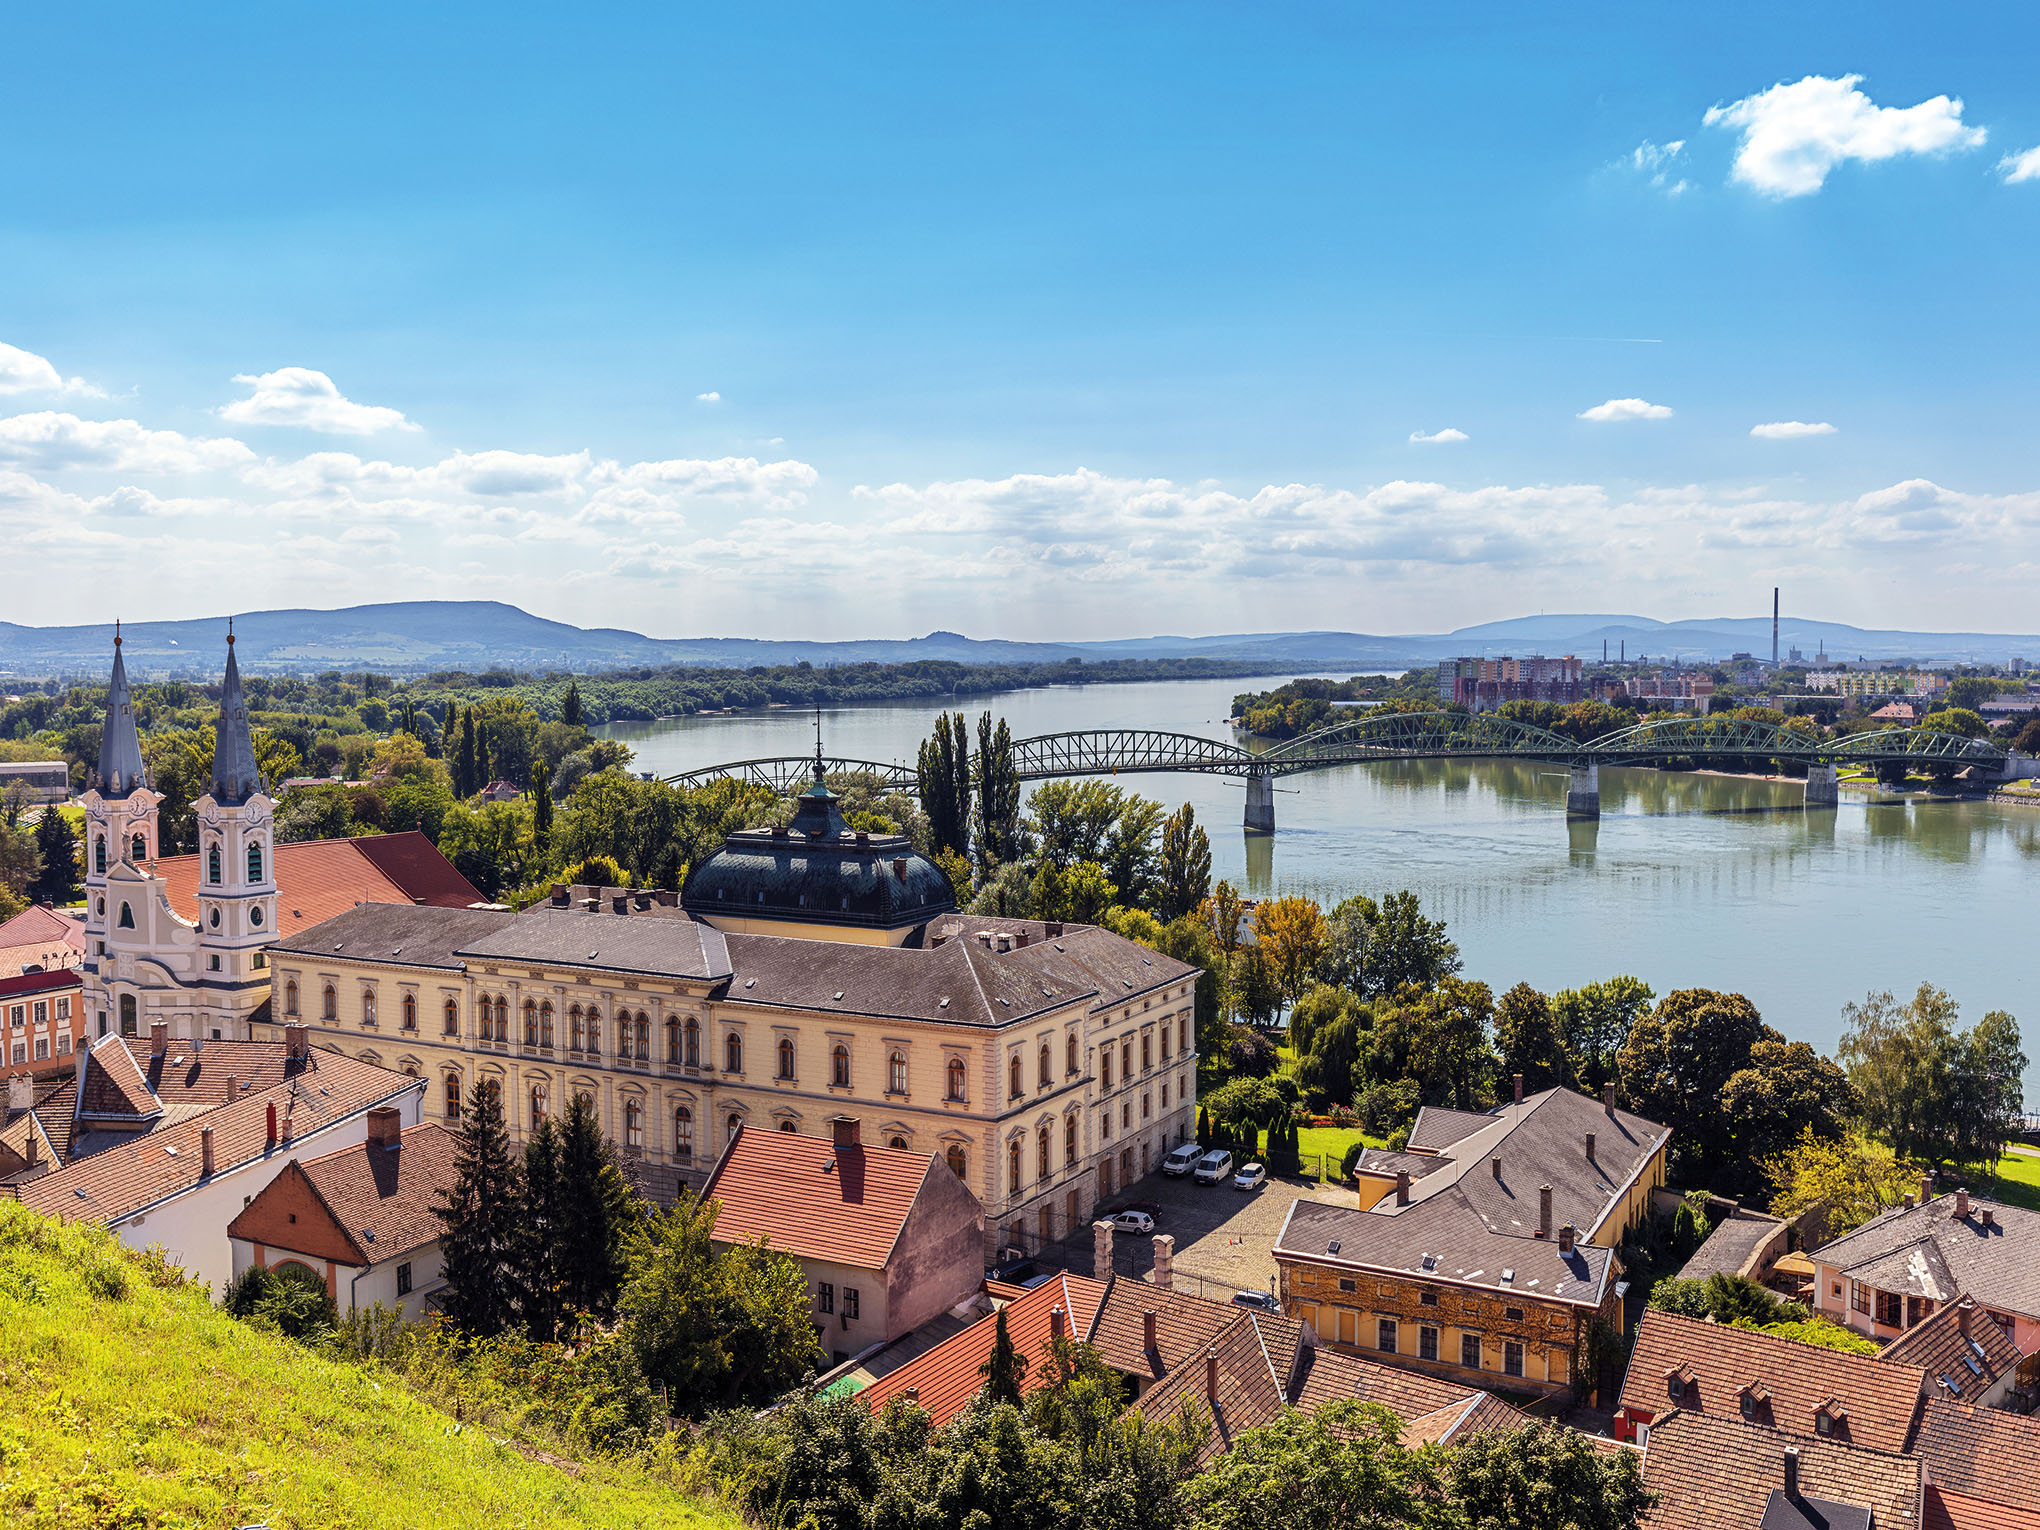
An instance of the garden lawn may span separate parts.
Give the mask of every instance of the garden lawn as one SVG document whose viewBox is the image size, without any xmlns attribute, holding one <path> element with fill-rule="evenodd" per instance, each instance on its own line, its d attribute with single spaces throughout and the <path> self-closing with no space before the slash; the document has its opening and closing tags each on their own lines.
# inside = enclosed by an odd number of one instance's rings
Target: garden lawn
<svg viewBox="0 0 2040 1530">
<path fill-rule="evenodd" d="M 2040 1157 L 2020 1154 L 2007 1154 L 1994 1166 L 1995 1182 L 1987 1187 L 1979 1187 L 1979 1193 L 2040 1213 Z"/>
<path fill-rule="evenodd" d="M 1357 1141 L 1372 1147 L 1385 1147 L 1385 1139 L 1367 1134 L 1357 1127 L 1304 1127 L 1299 1129 L 1299 1151 L 1307 1170 L 1311 1169 L 1314 1155 L 1328 1157 L 1324 1170 L 1325 1176 L 1335 1178 L 1343 1155 L 1351 1144 Z"/>
</svg>

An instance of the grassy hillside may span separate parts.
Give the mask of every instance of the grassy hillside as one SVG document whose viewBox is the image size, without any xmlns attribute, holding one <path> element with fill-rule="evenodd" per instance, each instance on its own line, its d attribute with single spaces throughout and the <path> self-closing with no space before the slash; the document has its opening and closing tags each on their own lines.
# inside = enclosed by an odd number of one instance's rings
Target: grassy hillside
<svg viewBox="0 0 2040 1530">
<path fill-rule="evenodd" d="M 16 1530 L 127 1530 L 267 1524 L 273 1530 L 354 1527 L 664 1527 L 733 1530 L 734 1523 L 623 1465 L 591 1465 L 579 1474 L 534 1460 L 453 1420 L 372 1371 L 327 1360 L 214 1310 L 200 1291 L 159 1289 L 145 1267 L 97 1229 L 62 1227 L 0 1200 L 0 1393 L 13 1401 L 0 1412 L 0 1522 Z"/>
</svg>

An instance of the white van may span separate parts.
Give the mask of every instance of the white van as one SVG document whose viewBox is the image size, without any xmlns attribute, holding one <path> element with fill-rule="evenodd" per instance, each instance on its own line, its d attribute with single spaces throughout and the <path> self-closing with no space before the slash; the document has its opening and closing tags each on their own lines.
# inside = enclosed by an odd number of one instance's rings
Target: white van
<svg viewBox="0 0 2040 1530">
<path fill-rule="evenodd" d="M 1214 1184 L 1230 1177 L 1233 1172 L 1233 1158 L 1230 1152 L 1222 1149 L 1212 1149 L 1199 1159 L 1194 1170 L 1194 1181 L 1200 1184 Z"/>
<path fill-rule="evenodd" d="M 1167 1155 L 1161 1165 L 1161 1172 L 1166 1176 L 1179 1177 L 1191 1174 L 1203 1152 L 1202 1148 L 1193 1141 L 1178 1146 Z"/>
</svg>

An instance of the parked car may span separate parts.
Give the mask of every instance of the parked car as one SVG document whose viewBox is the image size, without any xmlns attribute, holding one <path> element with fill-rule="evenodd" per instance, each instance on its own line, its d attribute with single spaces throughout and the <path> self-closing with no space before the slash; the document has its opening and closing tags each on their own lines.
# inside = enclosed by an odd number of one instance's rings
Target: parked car
<svg viewBox="0 0 2040 1530">
<path fill-rule="evenodd" d="M 1252 1190 L 1258 1188 L 1265 1183 L 1267 1176 L 1265 1167 L 1257 1162 L 1245 1165 L 1235 1176 L 1233 1182 L 1235 1189 Z"/>
<path fill-rule="evenodd" d="M 1193 1174 L 1195 1182 L 1201 1184 L 1216 1184 L 1233 1173 L 1233 1159 L 1229 1150 L 1213 1149 L 1203 1154 L 1197 1161 Z"/>
<path fill-rule="evenodd" d="M 1155 1218 L 1145 1211 L 1126 1209 L 1113 1214 L 1108 1220 L 1115 1232 L 1152 1235 L 1156 1225 Z"/>
<path fill-rule="evenodd" d="M 991 1268 L 987 1272 L 987 1278 L 991 1281 L 1018 1286 L 1029 1289 L 1044 1283 L 1053 1277 L 1054 1271 L 1043 1268 L 1035 1259 L 1030 1257 L 1010 1261 Z"/>
<path fill-rule="evenodd" d="M 1139 1199 L 1129 1199 L 1111 1206 L 1108 1211 L 1131 1211 L 1144 1212 L 1159 1221 L 1164 1211 L 1162 1204 L 1156 1201 Z"/>
<path fill-rule="evenodd" d="M 1235 1292 L 1231 1299 L 1232 1304 L 1272 1312 L 1280 1312 L 1280 1303 L 1273 1294 L 1254 1290 L 1241 1290 Z"/>
<path fill-rule="evenodd" d="M 1161 1165 L 1161 1171 L 1165 1176 L 1178 1177 L 1189 1175 L 1194 1169 L 1203 1153 L 1202 1148 L 1193 1141 L 1178 1146 L 1165 1157 Z"/>
</svg>

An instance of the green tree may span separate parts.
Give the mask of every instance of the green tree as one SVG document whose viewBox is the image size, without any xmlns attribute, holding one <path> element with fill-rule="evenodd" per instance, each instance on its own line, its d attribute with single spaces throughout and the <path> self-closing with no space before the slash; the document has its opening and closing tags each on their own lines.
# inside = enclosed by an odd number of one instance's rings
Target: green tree
<svg viewBox="0 0 2040 1530">
<path fill-rule="evenodd" d="M 1221 974 L 1226 988 L 1230 989 L 1233 958 L 1241 946 L 1246 912 L 1246 902 L 1228 880 L 1221 880 L 1196 913 L 1209 932 L 1212 943 L 1220 957 Z M 1224 1013 L 1231 1014 L 1222 999 L 1220 1008 Z"/>
<path fill-rule="evenodd" d="M 973 766 L 977 849 L 980 863 L 1001 865 L 1019 860 L 1025 851 L 1020 816 L 1021 789 L 1010 730 L 1003 717 L 994 726 L 989 711 L 979 717 L 978 748 Z"/>
<path fill-rule="evenodd" d="M 1757 1187 L 1760 1166 L 1784 1151 L 1803 1131 L 1830 1138 L 1840 1138 L 1856 1109 L 1855 1093 L 1842 1069 L 1807 1043 L 1766 1039 L 1753 1044 L 1748 1065 L 1731 1075 L 1723 1087 L 1721 1105 L 1734 1128 L 1736 1172 L 1731 1188 L 1746 1191 Z"/>
<path fill-rule="evenodd" d="M 1811 1211 L 1825 1211 L 1823 1227 L 1827 1239 L 1841 1236 L 1900 1203 L 1903 1197 L 1919 1188 L 1920 1166 L 1898 1159 L 1885 1145 L 1855 1134 L 1825 1138 L 1807 1128 L 1785 1149 L 1762 1166 L 1771 1191 L 1770 1210 L 1779 1217 L 1792 1221 Z"/>
<path fill-rule="evenodd" d="M 1752 1050 L 1760 1041 L 1783 1042 L 1784 1038 L 1764 1023 L 1755 1007 L 1743 996 L 1696 989 L 1670 993 L 1652 1012 L 1636 1021 L 1615 1063 L 1628 1108 L 1671 1129 L 1672 1178 L 1677 1182 L 1706 1185 L 1736 1170 L 1735 1137 L 1737 1125 L 1724 1107 L 1723 1092 L 1731 1077 L 1751 1065 Z"/>
<path fill-rule="evenodd" d="M 917 785 L 921 805 L 930 822 L 931 850 L 948 850 L 968 859 L 970 851 L 971 806 L 971 767 L 967 727 L 961 713 L 937 715 L 932 737 L 922 743 L 917 764 Z"/>
<path fill-rule="evenodd" d="M 1839 1055 L 1861 1100 L 1864 1122 L 1901 1157 L 1934 1164 L 1996 1162 L 2023 1104 L 2020 1080 L 2025 1064 L 2016 1021 L 2001 1012 L 1992 1012 L 1970 1032 L 1957 1029 L 1958 1007 L 1945 991 L 1923 983 L 1909 1002 L 1900 1006 L 1888 992 L 1870 994 L 1862 1003 L 1846 1006 Z"/>
<path fill-rule="evenodd" d="M 1142 908 L 1152 903 L 1159 888 L 1160 865 L 1156 842 L 1164 820 L 1160 804 L 1141 796 L 1125 794 L 1119 814 L 1107 838 L 1103 866 L 1107 878 L 1114 884 L 1123 903 Z"/>
<path fill-rule="evenodd" d="M 996 1315 L 992 1348 L 979 1372 L 984 1381 L 984 1393 L 992 1404 L 1020 1405 L 1029 1361 L 1014 1345 L 1008 1329 L 1005 1308 L 1000 1308 Z"/>
<path fill-rule="evenodd" d="M 562 721 L 575 728 L 585 727 L 582 701 L 577 681 L 570 681 L 562 698 Z"/>
<path fill-rule="evenodd" d="M 498 1090 L 493 1081 L 482 1081 L 470 1091 L 469 1105 L 461 1120 L 454 1183 L 432 1210 L 445 1228 L 441 1241 L 444 1284 L 440 1299 L 443 1312 L 454 1327 L 480 1338 L 504 1333 L 516 1320 L 523 1300 L 519 1272 L 525 1244 L 521 1228 L 524 1212 L 521 1174 L 511 1153 Z"/>
<path fill-rule="evenodd" d="M 1655 1496 L 1645 1489 L 1637 1455 L 1627 1452 L 1603 1453 L 1581 1432 L 1550 1423 L 1538 1423 L 1512 1431 L 1474 1431 L 1455 1443 L 1449 1455 L 1448 1489 L 1466 1530 L 1634 1530 L 1653 1504 Z"/>
<path fill-rule="evenodd" d="M 1392 995 L 1408 984 L 1429 988 L 1461 969 L 1458 947 L 1447 937 L 1445 923 L 1424 916 L 1418 895 L 1406 890 L 1386 895 L 1368 931 L 1362 984 L 1357 989 L 1365 995 Z"/>
<path fill-rule="evenodd" d="M 1252 925 L 1255 943 L 1270 968 L 1283 999 L 1294 1002 L 1315 978 L 1323 958 L 1325 922 L 1321 909 L 1313 900 L 1299 895 L 1260 901 L 1253 910 Z"/>
<path fill-rule="evenodd" d="M 1633 977 L 1621 976 L 1553 994 L 1549 1005 L 1561 1044 L 1574 1066 L 1580 1087 L 1597 1095 L 1615 1076 L 1615 1060 L 1637 1019 L 1648 1011 L 1654 997 L 1649 987 Z"/>
<path fill-rule="evenodd" d="M 68 904 L 78 896 L 79 880 L 76 837 L 64 815 L 55 804 L 46 808 L 34 831 L 35 846 L 39 856 L 39 870 L 27 889 L 31 901 L 60 906 Z"/>
<path fill-rule="evenodd" d="M 574 1315 L 585 1313 L 604 1323 L 611 1319 L 627 1273 L 629 1240 L 637 1219 L 637 1203 L 613 1144 L 601 1133 L 592 1101 L 576 1091 L 559 1117 L 548 1116 L 525 1146 L 526 1323 L 535 1338 L 551 1340 Z"/>
<path fill-rule="evenodd" d="M 1373 926 L 1380 916 L 1379 904 L 1365 894 L 1355 894 L 1344 899 L 1327 914 L 1322 968 L 1325 982 L 1359 993 L 1367 987 L 1366 966 L 1368 940 Z"/>
<path fill-rule="evenodd" d="M 554 815 L 549 776 L 546 772 L 539 772 L 531 794 L 532 808 L 532 847 L 535 866 L 542 868 L 548 861 Z"/>
<path fill-rule="evenodd" d="M 1062 871 L 1053 861 L 1043 860 L 1032 886 L 1031 901 L 1035 918 L 1076 923 L 1095 924 L 1101 922 L 1119 890 L 1107 878 L 1103 868 L 1093 862 L 1079 862 Z"/>
<path fill-rule="evenodd" d="M 1037 787 L 1028 802 L 1028 828 L 1041 859 L 1063 868 L 1088 860 L 1105 866 L 1113 857 L 1118 827 L 1129 802 L 1128 793 L 1102 780 L 1048 780 Z"/>
<path fill-rule="evenodd" d="M 1212 857 L 1209 839 L 1204 829 L 1196 824 L 1194 809 L 1186 802 L 1166 822 L 1162 831 L 1156 911 L 1166 923 L 1189 914 L 1201 906 L 1210 894 Z"/>
<path fill-rule="evenodd" d="M 1185 1483 L 1179 1493 L 1186 1521 L 1202 1530 L 1322 1530 L 1343 1526 L 1356 1530 L 1459 1530 L 1461 1520 L 1447 1495 L 1446 1454 L 1440 1446 L 1403 1447 L 1400 1419 L 1380 1404 L 1338 1400 L 1308 1412 L 1292 1409 L 1267 1426 L 1240 1433 L 1230 1449 Z"/>
<path fill-rule="evenodd" d="M 274 1267 L 252 1266 L 228 1286 L 220 1304 L 230 1315 L 256 1324 L 275 1328 L 287 1337 L 306 1343 L 318 1342 L 333 1331 L 338 1321 L 337 1306 L 320 1278 L 302 1264 L 291 1261 Z"/>
<path fill-rule="evenodd" d="M 1526 983 L 1519 982 L 1503 995 L 1494 1014 L 1494 1040 L 1505 1074 L 1522 1074 L 1527 1093 L 1574 1085 L 1573 1069 L 1562 1042 L 1546 995 Z"/>
</svg>

